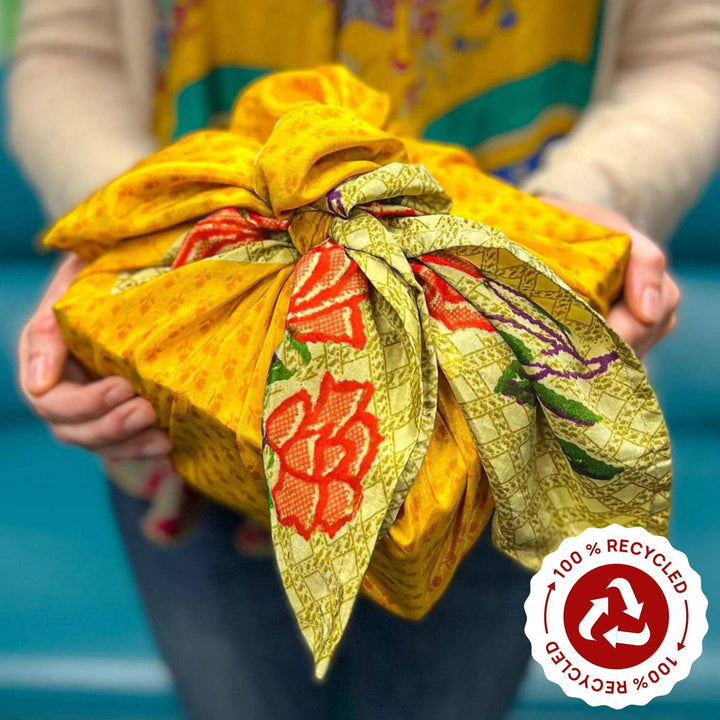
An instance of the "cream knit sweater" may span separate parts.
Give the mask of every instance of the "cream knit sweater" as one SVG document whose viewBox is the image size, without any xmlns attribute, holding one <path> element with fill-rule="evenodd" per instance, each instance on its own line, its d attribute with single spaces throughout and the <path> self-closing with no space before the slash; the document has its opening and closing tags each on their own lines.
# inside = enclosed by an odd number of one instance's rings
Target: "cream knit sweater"
<svg viewBox="0 0 720 720">
<path fill-rule="evenodd" d="M 539 170 L 526 182 L 526 189 L 606 206 L 625 214 L 637 227 L 658 240 L 663 240 L 694 200 L 720 160 L 720 0 L 608 0 L 600 54 L 591 103 L 572 132 L 549 149 Z M 10 140 L 22 168 L 37 190 L 50 217 L 57 216 L 154 149 L 150 128 L 153 79 L 153 37 L 156 19 L 152 0 L 24 0 L 17 51 L 8 82 Z"/>
</svg>

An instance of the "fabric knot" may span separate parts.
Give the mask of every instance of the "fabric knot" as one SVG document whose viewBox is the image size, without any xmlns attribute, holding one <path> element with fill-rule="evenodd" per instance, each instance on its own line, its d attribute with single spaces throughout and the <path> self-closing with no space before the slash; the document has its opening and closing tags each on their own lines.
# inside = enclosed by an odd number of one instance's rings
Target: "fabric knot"
<svg viewBox="0 0 720 720">
<path fill-rule="evenodd" d="M 338 241 L 333 230 L 339 224 L 350 223 L 361 214 L 371 216 L 377 220 L 435 214 L 448 214 L 451 205 L 450 200 L 441 187 L 423 166 L 401 163 L 391 163 L 373 171 L 350 178 L 331 189 L 311 204 L 297 209 L 291 216 L 288 231 L 294 246 L 302 256 L 330 237 Z"/>
<path fill-rule="evenodd" d="M 295 212 L 289 224 L 288 230 L 292 243 L 301 255 L 305 254 L 328 238 L 332 217 L 327 213 L 312 207 L 304 207 Z"/>
<path fill-rule="evenodd" d="M 280 74 L 277 84 L 257 83 L 244 94 L 234 108 L 230 129 L 251 137 L 260 144 L 254 164 L 252 179 L 254 193 L 268 205 L 276 217 L 287 217 L 292 211 L 315 202 L 345 180 L 377 169 L 394 162 L 408 162 L 408 153 L 403 141 L 388 131 L 389 98 L 365 86 L 340 66 L 328 66 L 314 73 L 309 78 L 297 73 Z M 302 93 L 297 90 L 297 82 L 302 84 Z"/>
<path fill-rule="evenodd" d="M 257 156 L 253 173 L 254 192 L 267 203 L 275 216 L 281 217 L 292 211 L 316 201 L 339 184 L 351 177 L 371 172 L 390 163 L 407 161 L 407 152 L 402 141 L 359 117 L 350 108 L 329 106 L 318 103 L 303 103 L 279 119 L 275 127 Z"/>
</svg>

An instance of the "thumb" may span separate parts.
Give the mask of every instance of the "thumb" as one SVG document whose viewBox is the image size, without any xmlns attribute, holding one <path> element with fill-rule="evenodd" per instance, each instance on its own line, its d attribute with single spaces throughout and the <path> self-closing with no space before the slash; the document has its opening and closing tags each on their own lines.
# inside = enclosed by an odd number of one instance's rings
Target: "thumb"
<svg viewBox="0 0 720 720">
<path fill-rule="evenodd" d="M 662 292 L 666 263 L 665 256 L 661 249 L 648 238 L 638 233 L 633 236 L 633 247 L 626 271 L 624 294 L 625 302 L 631 314 L 640 322 L 651 325 L 658 323 L 663 319 L 665 310 Z"/>
<path fill-rule="evenodd" d="M 25 357 L 21 357 L 21 366 L 23 370 L 23 385 L 29 394 L 38 395 L 43 394 L 58 382 L 63 372 L 68 353 L 53 311 L 49 309 L 44 309 L 33 317 L 26 328 L 25 349 Z"/>
</svg>

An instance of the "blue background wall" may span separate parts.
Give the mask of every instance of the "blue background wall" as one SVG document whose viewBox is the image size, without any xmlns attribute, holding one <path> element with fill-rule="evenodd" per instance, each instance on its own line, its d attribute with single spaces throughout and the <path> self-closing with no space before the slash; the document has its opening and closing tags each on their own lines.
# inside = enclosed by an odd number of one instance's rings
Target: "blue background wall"
<svg viewBox="0 0 720 720">
<path fill-rule="evenodd" d="M 0 326 L 0 473 L 3 502 L 0 506 L 0 720 L 180 719 L 168 674 L 157 658 L 108 512 L 104 480 L 93 456 L 59 444 L 23 404 L 16 389 L 14 361 L 17 335 L 35 305 L 53 259 L 33 253 L 33 242 L 42 225 L 38 205 L 5 154 L 0 149 L 0 307 L 3 311 Z M 671 430 L 676 475 L 671 539 L 700 573 L 709 602 L 709 631 L 703 655 L 690 674 L 668 697 L 653 701 L 650 707 L 617 711 L 587 708 L 581 701 L 568 699 L 533 666 L 512 720 L 619 717 L 626 718 L 720 718 L 720 528 L 717 521 L 720 504 L 720 207 L 720 182 L 717 178 L 672 241 L 673 267 L 684 294 L 677 331 L 648 357 L 649 367 Z M 0 106 L 0 126 L 5 120 Z"/>
</svg>

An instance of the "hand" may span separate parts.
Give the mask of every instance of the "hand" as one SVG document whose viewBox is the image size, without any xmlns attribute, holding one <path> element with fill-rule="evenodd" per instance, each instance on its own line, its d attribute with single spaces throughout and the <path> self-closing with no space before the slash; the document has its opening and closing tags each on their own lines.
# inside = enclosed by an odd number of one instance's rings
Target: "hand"
<svg viewBox="0 0 720 720">
<path fill-rule="evenodd" d="M 69 355 L 60 332 L 52 307 L 63 294 L 85 263 L 73 254 L 60 265 L 38 307 L 21 334 L 19 346 L 20 385 L 32 409 L 48 422 L 55 436 L 61 441 L 77 445 L 97 453 L 109 460 L 148 457 L 167 454 L 171 448 L 168 434 L 153 426 L 157 419 L 151 404 L 137 396 L 128 380 L 115 376 L 96 380 Z"/>
<path fill-rule="evenodd" d="M 607 317 L 608 323 L 633 349 L 640 358 L 656 343 L 674 328 L 676 321 L 676 311 L 680 298 L 680 292 L 676 284 L 667 272 L 665 254 L 653 241 L 638 230 L 623 215 L 602 207 L 561 198 L 541 195 L 540 199 L 549 204 L 600 225 L 621 231 L 629 235 L 632 241 L 631 254 L 627 266 L 622 299 L 614 304 Z"/>
</svg>

